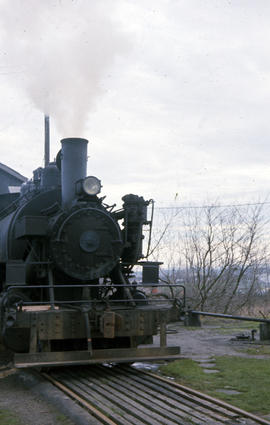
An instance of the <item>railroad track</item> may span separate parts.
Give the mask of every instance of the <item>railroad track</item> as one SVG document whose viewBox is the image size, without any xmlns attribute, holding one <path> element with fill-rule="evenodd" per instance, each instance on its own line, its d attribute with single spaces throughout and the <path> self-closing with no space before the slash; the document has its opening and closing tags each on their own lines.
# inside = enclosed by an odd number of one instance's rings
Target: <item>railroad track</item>
<svg viewBox="0 0 270 425">
<path fill-rule="evenodd" d="M 89 412 L 89 423 L 94 424 L 125 425 L 173 425 L 177 424 L 186 425 L 241 425 L 253 425 L 257 424 L 270 425 L 270 422 L 228 404 L 166 379 L 128 366 L 119 365 L 114 367 L 102 366 L 79 367 L 54 369 L 49 373 L 43 373 L 44 377 L 70 397 L 76 401 Z"/>
</svg>

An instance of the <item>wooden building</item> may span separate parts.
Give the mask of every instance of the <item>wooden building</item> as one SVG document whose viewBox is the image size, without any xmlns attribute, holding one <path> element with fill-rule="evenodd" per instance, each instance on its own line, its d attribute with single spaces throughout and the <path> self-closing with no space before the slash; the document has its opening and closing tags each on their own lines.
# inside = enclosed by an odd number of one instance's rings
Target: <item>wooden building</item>
<svg viewBox="0 0 270 425">
<path fill-rule="evenodd" d="M 7 166 L 1 163 L 0 164 L 0 194 L 14 193 L 18 193 L 20 189 L 21 184 L 27 180 L 26 177 L 23 176 L 14 170 Z"/>
</svg>

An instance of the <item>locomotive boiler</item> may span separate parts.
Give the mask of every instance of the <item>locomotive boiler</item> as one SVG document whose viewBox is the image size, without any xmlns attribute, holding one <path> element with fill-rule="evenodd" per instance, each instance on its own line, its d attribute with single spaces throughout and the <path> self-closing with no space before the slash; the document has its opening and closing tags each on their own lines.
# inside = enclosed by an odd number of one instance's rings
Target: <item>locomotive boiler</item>
<svg viewBox="0 0 270 425">
<path fill-rule="evenodd" d="M 122 208 L 118 210 L 104 202 L 105 197 L 100 196 L 102 182 L 96 177 L 87 175 L 87 139 L 67 138 L 61 141 L 62 146 L 55 162 L 45 162 L 45 167 L 33 171 L 33 178 L 22 184 L 20 194 L 16 197 L 12 194 L 0 195 L 0 304 L 1 314 L 0 319 L 2 343 L 14 353 L 14 363 L 16 367 L 43 366 L 113 362 L 130 362 L 143 359 L 176 358 L 179 353 L 179 347 L 168 347 L 166 343 L 166 324 L 178 315 L 177 300 L 155 301 L 151 296 L 151 287 L 158 284 L 158 263 L 145 261 L 143 254 L 143 227 L 152 223 L 147 218 L 147 208 L 151 201 L 145 201 L 143 197 L 132 194 L 124 195 Z M 136 265 L 143 267 L 143 282 L 137 285 L 133 272 Z M 152 346 L 153 336 L 160 332 L 160 346 Z"/>
</svg>

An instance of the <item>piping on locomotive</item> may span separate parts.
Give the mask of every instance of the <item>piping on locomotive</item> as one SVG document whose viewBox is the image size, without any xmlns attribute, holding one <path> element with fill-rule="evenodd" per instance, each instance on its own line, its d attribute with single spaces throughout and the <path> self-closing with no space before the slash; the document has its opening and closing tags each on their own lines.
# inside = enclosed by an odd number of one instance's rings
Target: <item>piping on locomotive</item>
<svg viewBox="0 0 270 425">
<path fill-rule="evenodd" d="M 14 366 L 19 367 L 101 363 L 106 362 L 127 362 L 179 357 L 180 347 L 168 347 L 166 343 L 166 324 L 179 316 L 179 301 L 173 297 L 164 303 L 151 298 L 151 286 L 159 284 L 158 269 L 160 263 L 141 261 L 145 258 L 142 252 L 143 231 L 144 225 L 153 225 L 147 218 L 147 207 L 153 201 L 146 201 L 140 196 L 129 194 L 123 197 L 123 206 L 119 211 L 106 204 L 103 197 L 98 196 L 101 190 L 101 181 L 93 176 L 86 176 L 88 140 L 79 138 L 66 138 L 61 141 L 62 147 L 55 162 L 45 161 L 45 167 L 34 170 L 32 179 L 23 184 L 18 198 L 3 207 L 0 200 L 0 221 L 1 331 L 2 343 L 14 353 Z M 140 286 L 132 282 L 134 265 L 143 266 L 143 282 Z M 158 347 L 149 345 L 159 330 L 160 342 Z"/>
</svg>

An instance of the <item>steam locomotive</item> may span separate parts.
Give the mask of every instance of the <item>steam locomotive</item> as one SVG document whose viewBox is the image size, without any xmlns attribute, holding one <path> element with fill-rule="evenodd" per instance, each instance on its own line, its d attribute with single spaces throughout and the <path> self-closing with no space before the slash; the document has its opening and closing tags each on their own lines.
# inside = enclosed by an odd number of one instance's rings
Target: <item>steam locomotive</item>
<svg viewBox="0 0 270 425">
<path fill-rule="evenodd" d="M 14 353 L 14 365 L 19 368 L 33 366 L 48 366 L 113 362 L 125 362 L 179 357 L 179 347 L 168 347 L 166 343 L 166 323 L 179 315 L 176 299 L 164 303 L 151 299 L 151 288 L 158 285 L 158 263 L 145 261 L 142 251 L 144 226 L 152 224 L 147 219 L 147 207 L 152 203 L 140 196 L 129 194 L 123 197 L 123 207 L 117 210 L 104 202 L 105 197 L 100 197 L 101 181 L 93 176 L 87 176 L 87 139 L 67 138 L 61 141 L 62 146 L 55 162 L 45 162 L 45 167 L 33 171 L 33 178 L 22 184 L 19 196 L 5 195 L 5 202 L 0 204 L 0 320 L 2 343 Z M 133 272 L 135 265 L 142 266 L 143 283 L 137 285 Z M 160 332 L 160 346 L 149 346 L 153 341 L 153 336 Z"/>
</svg>

